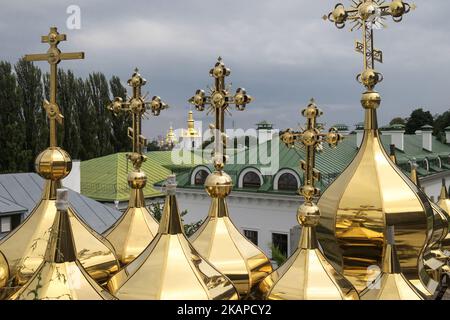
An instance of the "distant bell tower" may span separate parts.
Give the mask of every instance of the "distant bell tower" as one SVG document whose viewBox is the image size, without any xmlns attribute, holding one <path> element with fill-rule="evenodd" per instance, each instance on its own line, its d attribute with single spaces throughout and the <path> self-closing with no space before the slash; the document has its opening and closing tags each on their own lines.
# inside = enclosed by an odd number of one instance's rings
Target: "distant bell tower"
<svg viewBox="0 0 450 320">
<path fill-rule="evenodd" d="M 187 129 L 186 129 L 182 131 L 181 140 L 182 148 L 187 150 L 196 149 L 200 147 L 201 147 L 202 139 L 201 133 L 195 128 L 195 122 L 193 118 L 193 112 L 189 110 L 187 124 Z"/>
</svg>

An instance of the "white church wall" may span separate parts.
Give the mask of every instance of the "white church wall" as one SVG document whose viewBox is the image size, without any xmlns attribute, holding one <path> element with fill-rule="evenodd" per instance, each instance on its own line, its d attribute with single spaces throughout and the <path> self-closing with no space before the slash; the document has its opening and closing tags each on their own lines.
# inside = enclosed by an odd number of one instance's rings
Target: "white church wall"
<svg viewBox="0 0 450 320">
<path fill-rule="evenodd" d="M 290 242 L 290 229 L 297 224 L 296 215 L 296 211 L 300 202 L 300 198 L 293 196 L 271 196 L 270 194 L 256 195 L 250 193 L 234 192 L 227 199 L 228 206 L 230 211 L 230 216 L 237 227 L 243 234 L 243 230 L 251 230 L 258 231 L 258 246 L 271 258 L 270 245 L 272 241 L 272 233 L 279 233 L 288 235 L 288 252 L 291 253 Z M 190 223 L 205 219 L 209 209 L 211 199 L 205 194 L 203 190 L 196 190 L 178 189 L 177 197 L 180 210 L 187 210 L 188 214 L 184 217 L 185 223 Z"/>
</svg>

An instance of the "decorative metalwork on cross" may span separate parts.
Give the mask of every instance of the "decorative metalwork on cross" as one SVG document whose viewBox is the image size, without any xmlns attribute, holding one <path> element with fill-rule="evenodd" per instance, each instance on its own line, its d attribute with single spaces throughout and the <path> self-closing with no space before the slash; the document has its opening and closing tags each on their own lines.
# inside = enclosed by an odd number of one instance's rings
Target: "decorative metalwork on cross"
<svg viewBox="0 0 450 320">
<path fill-rule="evenodd" d="M 127 158 L 133 163 L 134 170 L 139 170 L 146 158 L 143 154 L 143 148 L 147 142 L 146 138 L 142 134 L 142 118 L 149 109 L 154 116 L 158 116 L 162 110 L 167 109 L 168 105 L 158 96 L 153 96 L 152 101 L 146 101 L 146 95 L 143 96 L 141 91 L 142 87 L 146 84 L 146 80 L 140 76 L 137 67 L 132 76 L 128 81 L 128 85 L 132 88 L 132 96 L 128 98 L 128 102 L 119 97 L 116 97 L 107 108 L 117 115 L 121 112 L 128 112 L 132 114 L 132 128 L 128 127 L 128 135 L 132 142 L 132 154 L 127 154 Z"/>
<path fill-rule="evenodd" d="M 57 65 L 63 60 L 84 59 L 84 52 L 63 53 L 59 50 L 58 45 L 61 41 L 66 41 L 66 34 L 59 34 L 56 27 L 51 27 L 48 35 L 41 37 L 41 43 L 47 43 L 51 46 L 45 54 L 31 54 L 25 55 L 25 61 L 47 61 L 50 65 L 50 101 L 44 100 L 43 106 L 46 111 L 50 124 L 50 147 L 57 147 L 57 140 L 56 121 L 61 125 L 64 118 L 60 111 L 59 107 L 56 102 L 57 90 Z"/>
<path fill-rule="evenodd" d="M 230 75 L 231 71 L 222 61 L 222 57 L 219 57 L 215 65 L 209 72 L 214 79 L 214 84 L 212 88 L 209 88 L 211 95 L 207 95 L 204 90 L 199 89 L 192 98 L 189 99 L 189 102 L 194 105 L 198 111 L 202 111 L 205 109 L 205 105 L 209 105 L 208 114 L 214 112 L 215 114 L 215 124 L 210 126 L 211 129 L 215 129 L 215 144 L 213 160 L 215 168 L 218 170 L 222 169 L 226 161 L 225 154 L 225 145 L 226 138 L 224 131 L 225 112 L 228 111 L 228 106 L 234 104 L 237 110 L 243 111 L 248 103 L 252 102 L 253 98 L 248 94 L 244 88 L 238 88 L 233 96 L 229 93 L 232 85 L 226 85 L 225 78 Z"/>
<path fill-rule="evenodd" d="M 302 115 L 307 118 L 305 130 L 301 127 L 299 131 L 294 131 L 291 129 L 287 129 L 280 134 L 280 138 L 287 146 L 292 148 L 296 147 L 301 148 L 305 148 L 306 152 L 305 160 L 301 160 L 301 168 L 304 172 L 304 181 L 299 191 L 301 195 L 305 198 L 305 202 L 311 203 L 314 196 L 320 196 L 320 190 L 315 187 L 315 183 L 320 179 L 320 173 L 315 167 L 315 158 L 316 152 L 322 150 L 322 143 L 324 142 L 328 143 L 331 147 L 336 147 L 339 142 L 343 140 L 343 136 L 337 132 L 337 128 L 330 128 L 328 133 L 322 133 L 317 123 L 317 118 L 321 116 L 324 113 L 316 106 L 314 99 L 311 99 L 309 105 L 302 111 Z"/>
<path fill-rule="evenodd" d="M 377 83 L 381 82 L 383 79 L 382 75 L 374 70 L 376 61 L 382 63 L 383 59 L 382 51 L 374 48 L 374 41 L 373 30 L 386 27 L 384 21 L 387 16 L 391 16 L 395 22 L 400 22 L 405 14 L 409 13 L 411 9 L 415 9 L 416 5 L 412 5 L 400 0 L 394 0 L 388 4 L 383 0 L 352 0 L 352 6 L 346 9 L 342 3 L 337 4 L 332 12 L 324 16 L 324 20 L 328 20 L 334 23 L 337 28 L 341 29 L 345 27 L 346 22 L 352 22 L 351 31 L 362 29 L 363 37 L 362 42 L 356 40 L 356 51 L 363 54 L 364 58 L 364 71 L 358 75 L 357 80 L 361 83 L 369 90 L 373 90 Z"/>
</svg>

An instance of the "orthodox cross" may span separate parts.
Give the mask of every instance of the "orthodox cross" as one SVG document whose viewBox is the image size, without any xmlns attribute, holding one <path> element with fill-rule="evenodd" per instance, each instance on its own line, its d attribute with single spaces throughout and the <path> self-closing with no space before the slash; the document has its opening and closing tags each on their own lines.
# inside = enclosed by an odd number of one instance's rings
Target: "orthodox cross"
<svg viewBox="0 0 450 320">
<path fill-rule="evenodd" d="M 33 54 L 25 55 L 25 61 L 47 61 L 50 65 L 50 101 L 44 100 L 43 106 L 46 111 L 50 124 L 50 147 L 57 147 L 57 139 L 56 122 L 62 125 L 63 117 L 60 111 L 59 107 L 56 102 L 57 90 L 57 65 L 63 60 L 84 59 L 84 52 L 62 53 L 58 48 L 58 44 L 62 41 L 66 41 L 66 34 L 59 34 L 56 27 L 51 27 L 48 35 L 41 37 L 41 43 L 47 43 L 51 46 L 45 54 Z"/>
<path fill-rule="evenodd" d="M 233 96 L 229 92 L 231 85 L 226 85 L 225 78 L 230 75 L 230 69 L 225 66 L 220 56 L 214 67 L 210 70 L 209 74 L 214 78 L 214 84 L 212 88 L 209 87 L 210 95 L 206 95 L 204 90 L 197 90 L 194 96 L 188 101 L 195 106 L 197 111 L 202 111 L 205 109 L 205 105 L 209 105 L 208 114 L 214 112 L 215 114 L 215 124 L 209 127 L 215 131 L 214 139 L 215 143 L 213 162 L 216 169 L 221 170 L 226 162 L 225 151 L 226 138 L 224 131 L 225 111 L 229 112 L 228 108 L 231 103 L 235 105 L 237 110 L 241 111 L 245 110 L 246 105 L 252 101 L 252 97 L 246 93 L 245 88 L 238 88 Z"/>
<path fill-rule="evenodd" d="M 301 127 L 299 131 L 294 131 L 291 129 L 287 129 L 280 134 L 280 139 L 287 146 L 291 148 L 298 147 L 305 148 L 305 160 L 301 160 L 301 168 L 304 173 L 304 181 L 302 186 L 299 191 L 304 198 L 306 203 L 311 203 L 314 196 L 320 196 L 320 190 L 315 187 L 315 183 L 320 179 L 320 173 L 315 167 L 315 162 L 316 152 L 322 150 L 322 143 L 324 142 L 328 143 L 330 147 L 336 147 L 339 142 L 344 138 L 340 135 L 335 128 L 331 128 L 328 133 L 322 133 L 320 127 L 317 122 L 317 118 L 323 114 L 321 110 L 318 108 L 313 99 L 312 98 L 309 104 L 302 112 L 302 115 L 307 118 L 305 130 Z"/>
<path fill-rule="evenodd" d="M 382 51 L 374 48 L 374 41 L 373 30 L 381 28 L 386 26 L 384 22 L 386 16 L 391 16 L 395 22 L 400 22 L 405 14 L 409 13 L 411 9 L 416 9 L 415 5 L 411 5 L 401 0 L 392 0 L 388 5 L 385 0 L 352 0 L 352 4 L 350 8 L 345 8 L 342 3 L 337 4 L 332 12 L 324 16 L 324 20 L 328 20 L 334 23 L 337 28 L 341 29 L 345 27 L 345 23 L 349 21 L 353 23 L 350 31 L 362 29 L 363 37 L 362 42 L 356 40 L 356 51 L 363 54 L 364 58 L 364 72 L 358 75 L 357 80 L 365 86 L 368 90 L 372 90 L 377 84 L 383 80 L 382 75 L 374 71 L 375 67 L 375 62 L 383 63 L 383 58 Z"/>
<path fill-rule="evenodd" d="M 128 112 L 132 114 L 132 128 L 128 127 L 128 135 L 132 142 L 132 153 L 127 155 L 127 157 L 133 164 L 135 170 L 139 170 L 146 158 L 143 154 L 143 146 L 145 146 L 147 142 L 146 138 L 141 134 L 142 130 L 142 117 L 146 114 L 147 110 L 150 110 L 154 116 L 158 116 L 163 109 L 167 109 L 168 105 L 162 101 L 159 96 L 154 96 L 151 101 L 146 101 L 146 95 L 142 96 L 141 88 L 146 84 L 146 80 L 140 76 L 137 67 L 132 76 L 128 81 L 128 85 L 132 88 L 132 97 L 128 97 L 128 101 L 123 101 L 122 97 L 115 97 L 108 107 L 109 110 L 113 111 L 116 115 L 121 112 Z"/>
</svg>

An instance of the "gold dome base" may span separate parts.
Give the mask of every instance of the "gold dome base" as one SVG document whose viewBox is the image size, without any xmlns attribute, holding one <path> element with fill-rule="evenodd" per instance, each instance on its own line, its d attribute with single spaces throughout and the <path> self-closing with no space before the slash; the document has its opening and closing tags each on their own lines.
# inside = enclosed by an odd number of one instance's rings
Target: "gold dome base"
<svg viewBox="0 0 450 320">
<path fill-rule="evenodd" d="M 116 274 L 108 282 L 108 288 L 118 299 L 161 300 L 237 300 L 238 295 L 233 285 L 228 278 L 223 275 L 201 256 L 197 252 L 187 239 L 184 233 L 182 224 L 179 215 L 178 208 L 174 194 L 170 194 L 166 198 L 162 220 L 156 237 L 146 249 L 137 258 Z"/>
<path fill-rule="evenodd" d="M 395 235 L 400 263 L 405 276 L 409 280 L 420 286 L 419 262 L 431 234 L 433 219 L 433 213 L 429 202 L 425 195 L 395 165 L 386 153 L 379 139 L 379 135 L 376 129 L 376 115 L 374 110 L 368 109 L 366 113 L 366 128 L 360 149 L 355 158 L 346 169 L 324 192 L 318 203 L 322 213 L 322 218 L 317 230 L 319 240 L 327 257 L 352 283 L 358 291 L 362 291 L 367 286 L 370 266 L 381 265 L 385 230 L 387 225 L 395 225 Z"/>
<path fill-rule="evenodd" d="M 96 283 L 84 269 L 80 262 L 53 263 L 44 262 L 36 271 L 30 280 L 18 291 L 9 298 L 9 300 L 111 300 L 115 298 Z"/>
<path fill-rule="evenodd" d="M 73 233 L 73 215 L 68 211 L 67 190 L 65 189 L 58 190 L 57 210 L 51 227 L 43 261 L 28 281 L 15 293 L 8 298 L 11 300 L 88 300 L 113 299 L 113 297 L 104 289 L 99 286 L 90 276 L 79 261 L 79 252 L 76 248 L 76 240 Z"/>
<path fill-rule="evenodd" d="M 0 251 L 3 252 L 8 261 L 10 269 L 10 276 L 14 278 L 15 285 L 23 285 L 33 274 L 39 267 L 43 261 L 50 235 L 57 211 L 55 202 L 57 198 L 46 197 L 45 195 L 56 195 L 56 186 L 61 184 L 50 181 L 46 181 L 44 192 L 44 196 L 22 224 L 4 238 L 0 243 Z M 68 213 L 80 262 L 91 276 L 97 281 L 101 283 L 106 281 L 110 275 L 118 271 L 119 265 L 115 256 L 113 247 L 102 237 L 80 219 L 73 209 L 69 208 Z"/>
<path fill-rule="evenodd" d="M 359 295 L 351 283 L 335 270 L 333 266 L 327 261 L 317 245 L 314 228 L 303 226 L 298 248 L 288 260 L 276 270 L 262 281 L 259 287 L 262 297 L 268 300 L 359 300 Z"/>
<path fill-rule="evenodd" d="M 126 265 L 135 259 L 150 243 L 154 239 L 159 227 L 158 223 L 147 208 L 145 206 L 143 194 L 141 189 L 132 189 L 132 193 L 129 207 L 111 228 L 104 232 L 104 236 L 111 242 L 115 249 L 118 258 L 122 266 Z"/>
<path fill-rule="evenodd" d="M 425 295 L 423 295 L 410 281 L 409 282 L 401 271 L 401 267 L 398 258 L 393 234 L 387 236 L 388 239 L 385 246 L 383 254 L 384 254 L 381 273 L 375 280 L 368 285 L 366 289 L 361 292 L 361 300 L 424 300 Z M 393 232 L 392 227 L 389 227 L 388 232 Z"/>
<path fill-rule="evenodd" d="M 196 250 L 232 281 L 238 291 L 241 298 L 251 298 L 259 283 L 263 279 L 272 272 L 272 266 L 270 261 L 261 250 L 252 243 L 240 233 L 229 217 L 225 198 L 213 198 L 207 219 L 203 223 L 198 230 L 191 238 L 192 243 Z"/>
</svg>

